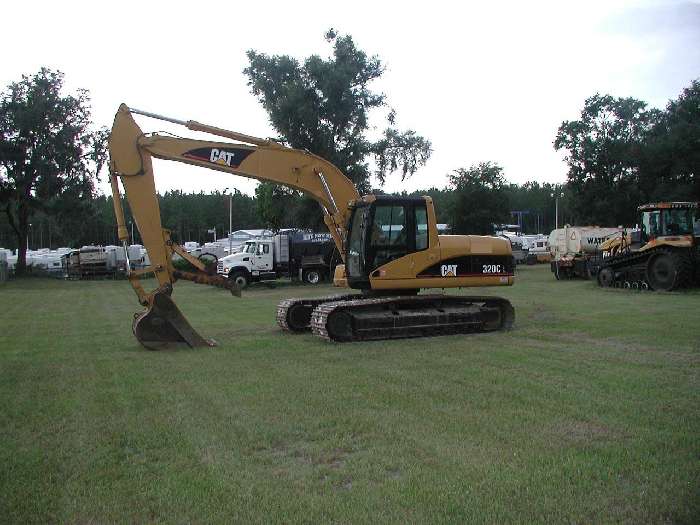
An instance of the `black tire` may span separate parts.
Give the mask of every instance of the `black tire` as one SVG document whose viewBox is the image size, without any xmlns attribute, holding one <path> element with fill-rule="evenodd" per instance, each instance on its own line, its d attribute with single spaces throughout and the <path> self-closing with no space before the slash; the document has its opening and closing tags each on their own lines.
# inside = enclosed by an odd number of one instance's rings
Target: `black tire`
<svg viewBox="0 0 700 525">
<path fill-rule="evenodd" d="M 613 286 L 615 278 L 614 272 L 610 267 L 605 267 L 600 269 L 597 276 L 597 281 L 600 287 L 609 287 Z"/>
<path fill-rule="evenodd" d="M 692 267 L 688 257 L 684 254 L 667 251 L 661 251 L 650 258 L 647 263 L 646 275 L 648 283 L 653 290 L 660 291 L 671 291 L 681 287 L 687 286 L 691 279 L 692 273 Z"/>
<path fill-rule="evenodd" d="M 229 279 L 234 281 L 242 289 L 246 288 L 249 283 L 249 278 L 247 272 L 240 270 L 232 270 L 229 275 Z"/>
<path fill-rule="evenodd" d="M 303 281 L 309 284 L 319 284 L 323 279 L 323 275 L 321 271 L 316 269 L 307 269 L 302 271 L 302 277 Z"/>
</svg>

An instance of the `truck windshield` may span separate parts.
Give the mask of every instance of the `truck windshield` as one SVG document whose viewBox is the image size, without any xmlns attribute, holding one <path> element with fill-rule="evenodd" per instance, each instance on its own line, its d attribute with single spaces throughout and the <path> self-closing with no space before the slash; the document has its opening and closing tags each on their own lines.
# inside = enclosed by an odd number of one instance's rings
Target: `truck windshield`
<svg viewBox="0 0 700 525">
<path fill-rule="evenodd" d="M 253 243 L 246 243 L 245 247 L 243 251 L 245 253 L 255 253 L 256 247 L 256 243 L 252 242 Z"/>
</svg>

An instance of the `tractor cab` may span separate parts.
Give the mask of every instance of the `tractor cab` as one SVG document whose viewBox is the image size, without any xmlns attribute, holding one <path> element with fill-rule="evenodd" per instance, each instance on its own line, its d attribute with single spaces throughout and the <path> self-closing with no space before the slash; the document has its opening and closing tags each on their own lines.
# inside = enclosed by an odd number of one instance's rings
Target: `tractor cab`
<svg viewBox="0 0 700 525">
<path fill-rule="evenodd" d="M 642 245 L 650 244 L 654 246 L 668 242 L 677 243 L 683 243 L 691 246 L 695 244 L 700 236 L 700 208 L 698 202 L 668 202 L 647 204 L 637 207 L 641 215 L 640 229 L 640 240 Z"/>
</svg>

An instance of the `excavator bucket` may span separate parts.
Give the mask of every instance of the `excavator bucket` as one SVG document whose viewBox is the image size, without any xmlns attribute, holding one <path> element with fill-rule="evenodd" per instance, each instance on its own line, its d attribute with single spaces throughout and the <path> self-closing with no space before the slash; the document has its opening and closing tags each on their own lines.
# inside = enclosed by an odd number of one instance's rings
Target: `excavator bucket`
<svg viewBox="0 0 700 525">
<path fill-rule="evenodd" d="M 139 342 L 146 348 L 150 350 L 158 350 L 180 348 L 184 346 L 195 347 L 211 347 L 217 344 L 212 340 L 204 339 L 189 323 L 170 297 L 166 292 L 160 291 L 155 293 L 151 302 L 146 311 L 135 315 L 133 326 L 133 332 Z"/>
</svg>

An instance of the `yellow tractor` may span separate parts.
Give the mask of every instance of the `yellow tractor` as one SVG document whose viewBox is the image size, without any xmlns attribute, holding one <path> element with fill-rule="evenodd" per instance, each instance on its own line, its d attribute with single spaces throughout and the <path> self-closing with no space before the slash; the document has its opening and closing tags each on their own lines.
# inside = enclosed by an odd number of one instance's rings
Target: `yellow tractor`
<svg viewBox="0 0 700 525">
<path fill-rule="evenodd" d="M 136 315 L 133 327 L 135 336 L 146 348 L 157 349 L 172 345 L 207 346 L 215 343 L 200 336 L 187 322 L 171 298 L 174 281 L 181 279 L 224 287 L 241 294 L 234 280 L 213 274 L 207 266 L 180 247 L 161 224 L 151 158 L 164 159 L 285 185 L 300 190 L 315 199 L 321 206 L 325 222 L 344 262 L 336 267 L 335 284 L 356 289 L 359 293 L 312 299 L 286 299 L 277 306 L 277 321 L 281 328 L 295 332 L 308 330 L 329 341 L 352 341 L 425 336 L 509 329 L 515 320 L 512 305 L 503 298 L 435 294 L 417 295 L 420 289 L 513 285 L 514 274 L 510 241 L 492 237 L 438 235 L 434 207 L 430 197 L 410 198 L 368 195 L 361 198 L 353 184 L 331 163 L 309 152 L 292 149 L 272 141 L 190 121 L 182 121 L 128 108 L 123 103 L 117 112 L 109 140 L 111 182 L 120 241 L 126 246 L 128 238 L 118 181 L 122 183 L 132 213 L 148 253 L 151 266 L 128 276 L 145 311 Z M 216 142 L 182 138 L 156 133 L 144 134 L 131 115 L 142 114 L 237 142 Z M 176 252 L 196 268 L 192 273 L 174 269 L 171 258 Z M 144 274 L 153 274 L 157 282 L 156 290 L 146 291 L 140 281 Z"/>
<path fill-rule="evenodd" d="M 700 202 L 663 202 L 640 205 L 637 209 L 640 214 L 640 229 L 629 232 L 624 232 L 600 245 L 603 257 L 597 277 L 599 285 L 603 287 L 616 287 L 668 291 L 691 286 L 700 282 Z"/>
</svg>

